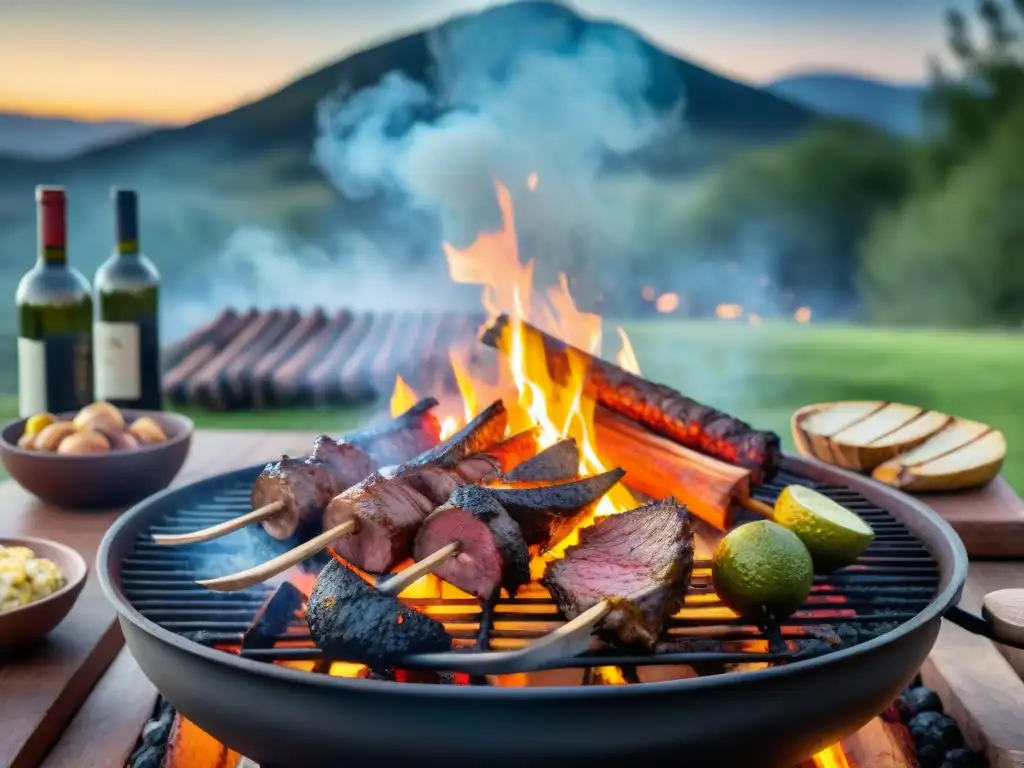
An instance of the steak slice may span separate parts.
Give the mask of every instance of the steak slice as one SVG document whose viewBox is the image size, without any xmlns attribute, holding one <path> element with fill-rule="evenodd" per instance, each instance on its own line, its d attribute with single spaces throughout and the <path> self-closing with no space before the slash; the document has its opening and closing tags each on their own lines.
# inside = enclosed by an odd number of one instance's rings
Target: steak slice
<svg viewBox="0 0 1024 768">
<path fill-rule="evenodd" d="M 571 620 L 604 599 L 613 605 L 599 626 L 599 632 L 622 644 L 653 648 L 667 621 L 684 603 L 693 566 L 694 538 L 686 507 L 670 498 L 625 512 L 600 518 L 591 526 L 580 530 L 580 544 L 567 548 L 564 557 L 549 564 L 542 580 L 565 617 Z"/>
<path fill-rule="evenodd" d="M 436 575 L 461 590 L 487 601 L 503 587 L 512 598 L 519 587 L 530 580 L 528 548 L 520 528 L 488 490 L 479 486 L 464 486 L 454 490 L 448 502 L 428 516 L 417 535 L 414 547 L 414 559 L 421 560 L 449 544 L 456 542 L 460 544 L 459 552 L 433 571 Z"/>
<path fill-rule="evenodd" d="M 333 558 L 320 573 L 307 604 L 307 624 L 314 641 L 328 658 L 366 664 L 372 667 L 392 666 L 397 659 L 410 654 L 448 651 L 452 646 L 452 638 L 441 623 L 423 613 L 405 605 L 396 597 L 384 595 L 356 573 Z"/>
</svg>

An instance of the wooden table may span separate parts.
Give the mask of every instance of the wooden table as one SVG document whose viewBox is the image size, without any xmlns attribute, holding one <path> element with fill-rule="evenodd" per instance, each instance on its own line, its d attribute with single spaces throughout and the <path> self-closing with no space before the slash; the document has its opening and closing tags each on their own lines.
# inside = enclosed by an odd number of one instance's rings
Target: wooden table
<svg viewBox="0 0 1024 768">
<path fill-rule="evenodd" d="M 93 569 L 74 609 L 41 647 L 10 657 L 0 656 L 0 768 L 34 768 L 40 765 L 60 765 L 79 768 L 119 768 L 125 764 L 115 756 L 123 752 L 126 759 L 154 705 L 156 693 L 128 654 L 113 610 L 102 594 L 93 568 L 96 552 L 104 533 L 121 512 L 79 513 L 62 511 L 39 501 L 10 481 L 0 483 L 0 536 L 25 535 L 58 540 L 77 549 Z M 174 485 L 186 484 L 208 476 L 279 457 L 284 453 L 305 456 L 314 433 L 278 431 L 201 431 L 195 435 L 190 456 Z"/>
<path fill-rule="evenodd" d="M 112 611 L 92 574 L 75 609 L 43 647 L 15 659 L 0 659 L 0 768 L 122 768 L 134 747 L 142 728 L 151 715 L 158 694 L 127 651 Z M 1024 658 L 946 623 L 923 673 L 928 684 L 938 690 L 949 708 L 966 727 L 974 746 L 987 750 L 991 765 L 1024 767 L 1024 682 L 1012 671 L 1024 672 Z M 118 513 L 83 514 L 57 511 L 33 499 L 11 482 L 0 484 L 0 535 L 22 534 L 57 539 L 76 547 L 91 564 L 101 537 Z M 212 431 L 198 433 L 189 460 L 175 484 L 189 483 L 203 477 L 277 457 L 283 453 L 302 456 L 314 434 L 296 432 Z M 973 562 L 962 605 L 976 611 L 984 593 L 1003 587 L 1024 587 L 1024 562 Z"/>
</svg>

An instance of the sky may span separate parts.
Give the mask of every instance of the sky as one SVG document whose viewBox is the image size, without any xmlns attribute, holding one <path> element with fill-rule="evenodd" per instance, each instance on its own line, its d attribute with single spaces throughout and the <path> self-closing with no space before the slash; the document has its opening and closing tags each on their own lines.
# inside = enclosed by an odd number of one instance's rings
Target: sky
<svg viewBox="0 0 1024 768">
<path fill-rule="evenodd" d="M 122 118 L 181 124 L 224 111 L 280 87 L 301 74 L 374 43 L 441 20 L 453 14 L 492 5 L 488 0 L 0 0 L 0 111 L 63 115 L 85 119 Z M 756 83 L 808 69 L 841 69 L 891 80 L 912 81 L 924 79 L 926 55 L 943 50 L 942 16 L 946 6 L 970 7 L 969 0 L 572 0 L 582 13 L 613 18 L 634 28 L 668 50 L 726 74 Z"/>
</svg>

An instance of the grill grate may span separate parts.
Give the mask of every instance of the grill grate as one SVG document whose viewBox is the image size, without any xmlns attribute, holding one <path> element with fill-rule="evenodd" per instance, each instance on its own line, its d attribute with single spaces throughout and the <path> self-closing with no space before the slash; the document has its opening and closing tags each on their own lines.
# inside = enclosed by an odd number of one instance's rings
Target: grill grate
<svg viewBox="0 0 1024 768">
<path fill-rule="evenodd" d="M 563 667 L 619 666 L 626 668 L 655 664 L 704 665 L 768 662 L 779 663 L 817 655 L 868 640 L 912 618 L 934 598 L 940 580 L 937 563 L 920 541 L 888 513 L 849 488 L 815 482 L 792 474 L 780 473 L 773 483 L 758 487 L 754 497 L 772 505 L 784 486 L 795 483 L 810 486 L 858 514 L 877 534 L 872 544 L 854 565 L 829 574 L 816 576 L 812 592 L 802 609 L 778 626 L 762 627 L 731 616 L 712 591 L 708 560 L 697 560 L 686 605 L 671 621 L 656 654 L 627 655 L 617 651 L 595 652 L 564 660 Z M 193 582 L 247 567 L 290 546 L 270 539 L 258 526 L 212 542 L 171 549 L 153 544 L 151 533 L 180 533 L 231 519 L 249 510 L 252 477 L 213 491 L 205 502 L 195 502 L 171 513 L 137 538 L 133 550 L 122 564 L 122 586 L 125 596 L 142 615 L 165 629 L 261 662 L 320 660 L 300 614 L 285 633 L 273 637 L 275 648 L 242 648 L 243 635 L 276 587 L 264 584 L 231 594 L 208 591 Z M 482 608 L 476 600 L 446 595 L 446 584 L 438 596 L 410 598 L 405 601 L 443 621 L 459 647 L 512 650 L 548 633 L 562 622 L 545 590 L 533 584 L 513 600 L 500 600 L 493 606 Z M 490 632 L 480 632 L 480 620 L 492 622 Z M 310 561 L 317 570 L 324 561 Z M 747 512 L 740 519 L 755 519 Z"/>
</svg>

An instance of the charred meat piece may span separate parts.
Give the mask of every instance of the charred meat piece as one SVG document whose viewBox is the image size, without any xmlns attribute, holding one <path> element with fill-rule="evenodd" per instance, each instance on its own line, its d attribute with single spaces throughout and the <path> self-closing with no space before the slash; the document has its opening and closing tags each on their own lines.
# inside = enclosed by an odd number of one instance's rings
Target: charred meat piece
<svg viewBox="0 0 1024 768">
<path fill-rule="evenodd" d="M 436 418 L 430 411 L 438 403 L 427 398 L 386 424 L 352 433 L 348 439 L 336 441 L 324 435 L 315 438 L 311 455 L 301 460 L 285 456 L 279 461 L 267 465 L 254 483 L 251 500 L 254 510 L 276 501 L 285 504 L 281 511 L 262 522 L 263 529 L 276 540 L 287 540 L 300 531 L 313 529 L 321 523 L 324 509 L 333 497 L 367 477 L 384 458 L 391 460 L 406 460 L 437 444 L 440 428 Z"/>
<path fill-rule="evenodd" d="M 489 490 L 480 486 L 462 486 L 453 492 L 449 500 L 426 518 L 415 539 L 414 558 L 420 561 L 448 544 L 459 542 L 459 553 L 433 570 L 436 575 L 458 588 L 483 600 L 488 600 L 503 587 L 511 598 L 521 586 L 530 580 L 528 547 L 520 528 Z"/>
<path fill-rule="evenodd" d="M 285 456 L 279 461 L 266 465 L 254 483 L 251 499 L 254 509 L 276 502 L 284 503 L 284 509 L 261 522 L 269 535 L 278 540 L 288 540 L 298 531 L 314 524 L 320 517 L 324 508 L 334 496 L 347 486 L 335 479 L 328 464 L 309 458 L 298 459 Z"/>
<path fill-rule="evenodd" d="M 588 363 L 586 390 L 599 405 L 637 422 L 679 443 L 729 463 L 752 470 L 754 483 L 759 484 L 772 479 L 779 467 L 782 456 L 779 436 L 773 432 L 757 430 L 741 420 L 704 405 L 664 385 L 655 384 L 568 344 L 524 323 L 523 330 L 542 343 L 549 368 L 556 381 L 564 381 L 569 367 L 569 355 L 579 356 Z M 509 350 L 509 318 L 503 314 L 485 329 L 481 337 L 482 342 L 507 354 Z"/>
<path fill-rule="evenodd" d="M 544 550 L 555 546 L 569 535 L 586 517 L 606 493 L 619 482 L 626 473 L 621 469 L 614 469 L 598 475 L 590 476 L 572 482 L 542 486 L 529 485 L 520 489 L 514 484 L 489 485 L 486 489 L 519 525 L 528 546 Z"/>
<path fill-rule="evenodd" d="M 434 447 L 440 442 L 440 422 L 432 411 L 439 404 L 435 398 L 424 398 L 400 415 L 382 424 L 368 427 L 348 434 L 345 440 L 363 448 L 371 457 L 377 467 L 401 463 Z"/>
<path fill-rule="evenodd" d="M 454 464 L 431 463 L 427 464 L 411 463 L 398 468 L 395 474 L 405 478 L 415 489 L 435 502 L 435 506 L 443 503 L 457 487 L 492 480 L 535 454 L 539 429 L 535 428 L 517 434 L 473 454 L 464 457 Z"/>
<path fill-rule="evenodd" d="M 574 438 L 561 440 L 505 473 L 502 479 L 508 482 L 559 482 L 573 479 L 578 476 L 580 460 L 579 449 Z"/>
<path fill-rule="evenodd" d="M 407 466 L 424 465 L 434 465 L 451 468 L 468 455 L 476 453 L 496 443 L 502 439 L 508 425 L 508 414 L 502 401 L 497 400 L 486 408 L 459 431 L 443 442 L 407 462 Z"/>
<path fill-rule="evenodd" d="M 413 540 L 425 517 L 444 502 L 457 487 L 494 478 L 532 454 L 536 445 L 536 432 L 520 433 L 477 453 L 464 454 L 462 446 L 481 444 L 479 434 L 464 429 L 431 451 L 399 467 L 393 475 L 372 474 L 360 483 L 339 494 L 327 505 L 323 518 L 323 530 L 328 530 L 350 520 L 358 521 L 358 528 L 334 541 L 332 546 L 340 557 L 366 571 L 377 573 L 385 572 L 411 555 Z M 488 419 L 478 418 L 469 423 L 480 433 L 495 434 L 495 422 L 500 425 L 499 440 L 507 421 L 507 415 L 499 401 Z"/>
<path fill-rule="evenodd" d="M 426 615 L 405 605 L 395 597 L 383 595 L 351 569 L 333 559 L 320 573 L 307 604 L 307 623 L 314 641 L 328 658 L 366 664 L 373 667 L 391 666 L 400 658 L 409 654 L 448 651 L 452 646 L 452 638 L 441 623 Z"/>
<path fill-rule="evenodd" d="M 580 543 L 567 549 L 563 558 L 549 564 L 542 581 L 567 619 L 572 619 L 602 600 L 608 600 L 614 605 L 598 629 L 622 645 L 636 645 L 653 648 L 667 621 L 683 604 L 693 568 L 693 533 L 686 509 L 671 498 L 626 512 L 600 518 L 591 526 L 580 530 Z"/>
</svg>

